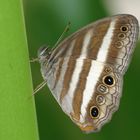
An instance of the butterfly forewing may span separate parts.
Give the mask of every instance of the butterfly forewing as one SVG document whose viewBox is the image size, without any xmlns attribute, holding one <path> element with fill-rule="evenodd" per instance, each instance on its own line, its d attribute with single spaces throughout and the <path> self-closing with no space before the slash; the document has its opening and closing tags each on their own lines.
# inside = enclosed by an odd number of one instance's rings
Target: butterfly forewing
<svg viewBox="0 0 140 140">
<path fill-rule="evenodd" d="M 50 56 L 46 59 L 40 61 L 41 65 L 41 70 L 43 77 L 47 82 L 50 89 L 63 110 L 83 131 L 88 132 L 96 131 L 100 129 L 102 125 L 110 120 L 113 112 L 115 112 L 118 108 L 120 100 L 122 90 L 123 76 L 130 61 L 131 56 L 135 46 L 135 43 L 138 37 L 138 24 L 137 20 L 134 16 L 128 15 L 118 15 L 112 17 L 106 18 L 93 23 L 83 28 L 70 36 L 63 41 L 51 52 Z"/>
</svg>

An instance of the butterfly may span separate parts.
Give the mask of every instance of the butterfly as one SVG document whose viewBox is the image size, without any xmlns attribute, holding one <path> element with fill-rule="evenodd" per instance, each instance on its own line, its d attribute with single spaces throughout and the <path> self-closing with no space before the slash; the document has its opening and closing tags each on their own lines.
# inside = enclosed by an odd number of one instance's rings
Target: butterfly
<svg viewBox="0 0 140 140">
<path fill-rule="evenodd" d="M 69 36 L 63 41 L 57 45 L 57 47 L 51 49 L 47 47 L 43 47 L 38 50 L 38 59 L 41 66 L 41 72 L 44 80 L 43 84 L 47 84 L 52 93 L 56 100 L 59 104 L 62 109 L 71 119 L 75 124 L 79 126 L 81 130 L 87 133 L 99 131 L 104 124 L 108 122 L 111 118 L 113 113 L 118 109 L 122 92 L 123 81 L 123 77 L 127 69 L 131 59 L 135 46 L 137 39 L 138 39 L 139 27 L 137 19 L 134 16 L 126 14 L 121 14 L 99 20 L 90 24 Z"/>
</svg>

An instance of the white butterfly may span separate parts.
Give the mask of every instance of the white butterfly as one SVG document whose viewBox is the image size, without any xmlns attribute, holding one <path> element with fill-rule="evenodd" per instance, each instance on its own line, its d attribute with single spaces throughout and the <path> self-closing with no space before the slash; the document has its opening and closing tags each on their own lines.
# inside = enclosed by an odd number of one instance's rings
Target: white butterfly
<svg viewBox="0 0 140 140">
<path fill-rule="evenodd" d="M 122 89 L 123 80 L 123 76 L 126 71 L 132 56 L 138 36 L 139 29 L 137 20 L 134 16 L 125 14 L 123 15 L 118 15 L 102 19 L 91 24 L 83 28 L 70 36 L 63 41 L 55 48 L 51 49 L 47 48 L 48 47 L 39 49 L 38 54 L 38 58 L 41 65 L 41 71 L 44 81 L 37 89 L 47 84 L 55 98 L 63 110 L 83 131 L 88 132 L 93 132 L 98 130 L 107 122 L 111 119 L 112 113 L 116 111 L 119 105 Z"/>
</svg>

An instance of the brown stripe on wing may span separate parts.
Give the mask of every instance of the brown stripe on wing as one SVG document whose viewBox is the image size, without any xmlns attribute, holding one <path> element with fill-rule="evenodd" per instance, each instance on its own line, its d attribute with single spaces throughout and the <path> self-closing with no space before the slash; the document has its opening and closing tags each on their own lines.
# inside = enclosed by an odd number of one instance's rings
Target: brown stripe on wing
<svg viewBox="0 0 140 140">
<path fill-rule="evenodd" d="M 61 59 L 58 66 L 56 67 L 59 69 L 56 69 L 56 72 L 54 84 L 52 90 L 56 87 L 58 81 L 59 81 L 61 70 L 64 60 L 64 58 L 61 58 Z"/>
<path fill-rule="evenodd" d="M 60 103 L 62 103 L 63 97 L 66 95 L 69 88 L 71 78 L 73 74 L 73 72 L 75 68 L 76 62 L 76 58 L 78 58 L 80 56 L 82 48 L 84 36 L 86 35 L 82 34 L 81 33 L 81 37 L 80 35 L 79 37 L 75 39 L 75 45 L 72 52 L 72 55 L 68 57 L 71 57 L 68 63 L 68 65 L 64 78 L 63 85 L 62 83 L 63 87 L 60 95 Z"/>
<path fill-rule="evenodd" d="M 87 58 L 96 60 L 98 52 L 102 43 L 104 37 L 109 27 L 110 23 L 111 20 L 109 19 L 106 20 L 102 22 L 100 22 L 96 25 L 98 26 L 95 26 L 93 32 L 93 36 L 89 45 L 88 54 Z"/>
<path fill-rule="evenodd" d="M 116 22 L 115 29 L 113 33 L 114 34 L 112 38 L 111 44 L 109 50 L 107 58 L 106 63 L 109 63 L 113 65 L 117 68 L 119 72 L 124 73 L 130 60 L 132 53 L 135 47 L 135 43 L 137 39 L 138 35 L 138 23 L 136 18 L 130 15 L 119 15 L 119 16 L 112 19 L 112 20 L 117 19 Z M 124 26 L 128 27 L 128 31 L 126 32 L 121 30 L 121 27 Z"/>
<path fill-rule="evenodd" d="M 88 75 L 91 65 L 91 61 L 90 59 L 86 59 L 82 61 L 84 61 L 84 64 L 81 72 L 80 75 L 77 87 L 76 88 L 74 93 L 73 104 L 72 102 L 73 107 L 73 111 L 74 111 L 72 115 L 74 118 L 74 119 L 79 120 L 80 118 L 80 116 L 81 112 L 80 112 L 82 101 L 83 96 L 83 92 L 85 88 L 86 82 L 87 79 L 86 79 Z"/>
</svg>

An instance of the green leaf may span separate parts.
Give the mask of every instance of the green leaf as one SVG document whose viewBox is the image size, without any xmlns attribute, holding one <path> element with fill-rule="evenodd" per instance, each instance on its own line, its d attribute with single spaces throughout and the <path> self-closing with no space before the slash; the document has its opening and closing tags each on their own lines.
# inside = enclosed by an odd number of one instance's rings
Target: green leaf
<svg viewBox="0 0 140 140">
<path fill-rule="evenodd" d="M 18 0 L 4 0 L 0 2 L 0 140 L 38 140 L 38 134 L 36 118 L 36 114 L 34 101 L 34 97 L 31 95 L 33 91 L 32 88 L 32 84 L 30 68 L 26 37 L 24 23 L 22 7 L 22 3 Z"/>
</svg>

